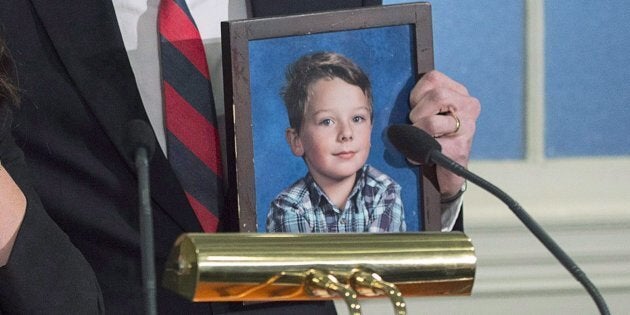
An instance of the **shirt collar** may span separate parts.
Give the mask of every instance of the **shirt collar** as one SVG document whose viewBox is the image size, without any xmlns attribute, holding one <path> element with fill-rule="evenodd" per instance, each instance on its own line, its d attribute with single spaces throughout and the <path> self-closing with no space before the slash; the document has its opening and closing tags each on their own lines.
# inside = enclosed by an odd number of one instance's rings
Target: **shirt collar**
<svg viewBox="0 0 630 315">
<path fill-rule="evenodd" d="M 338 210 L 332 203 L 323 191 L 315 181 L 309 171 L 306 175 L 304 180 L 310 196 L 312 204 L 318 206 L 318 207 L 322 205 L 322 203 L 329 205 L 336 211 Z M 357 171 L 357 175 L 355 179 L 355 183 L 348 198 L 348 201 L 352 199 L 364 188 L 369 165 L 365 164 L 364 166 Z"/>
</svg>

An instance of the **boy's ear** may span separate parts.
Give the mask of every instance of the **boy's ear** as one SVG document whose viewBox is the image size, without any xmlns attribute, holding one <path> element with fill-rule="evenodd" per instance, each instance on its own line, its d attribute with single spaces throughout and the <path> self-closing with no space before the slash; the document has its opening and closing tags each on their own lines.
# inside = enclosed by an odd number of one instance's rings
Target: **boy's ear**
<svg viewBox="0 0 630 315">
<path fill-rule="evenodd" d="M 299 134 L 298 133 L 295 129 L 291 128 L 287 128 L 285 134 L 286 139 L 291 149 L 292 153 L 296 156 L 301 157 L 304 155 L 304 151 Z"/>
</svg>

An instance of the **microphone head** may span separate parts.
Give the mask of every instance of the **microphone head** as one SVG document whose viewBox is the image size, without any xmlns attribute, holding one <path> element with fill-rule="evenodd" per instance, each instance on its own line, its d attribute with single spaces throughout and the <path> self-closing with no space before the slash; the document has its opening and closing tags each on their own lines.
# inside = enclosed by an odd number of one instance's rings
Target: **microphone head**
<svg viewBox="0 0 630 315">
<path fill-rule="evenodd" d="M 393 125 L 388 128 L 387 133 L 390 141 L 403 155 L 411 160 L 421 163 L 428 164 L 432 164 L 431 160 L 431 156 L 434 151 L 441 152 L 441 146 L 434 138 L 424 131 L 411 125 L 403 124 L 398 125 Z"/>
<path fill-rule="evenodd" d="M 147 157 L 150 161 L 155 149 L 156 143 L 152 128 L 150 126 L 146 121 L 139 119 L 135 119 L 128 122 L 126 126 L 126 130 L 125 147 L 128 158 L 131 158 L 131 161 L 135 161 L 135 155 L 137 150 L 142 147 L 147 151 Z"/>
</svg>

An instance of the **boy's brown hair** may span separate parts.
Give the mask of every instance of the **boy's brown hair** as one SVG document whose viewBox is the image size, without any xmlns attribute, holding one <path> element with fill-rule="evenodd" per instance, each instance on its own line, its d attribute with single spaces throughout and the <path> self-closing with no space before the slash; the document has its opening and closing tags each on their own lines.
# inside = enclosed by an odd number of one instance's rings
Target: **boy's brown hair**
<svg viewBox="0 0 630 315">
<path fill-rule="evenodd" d="M 371 84 L 368 77 L 358 65 L 348 58 L 340 54 L 332 52 L 317 52 L 303 56 L 288 67 L 286 73 L 286 83 L 281 92 L 288 113 L 290 126 L 292 128 L 299 133 L 304 116 L 306 106 L 310 98 L 312 85 L 320 79 L 330 79 L 339 78 L 343 80 L 347 83 L 359 87 L 367 97 L 370 109 L 370 122 L 372 119 L 372 91 Z"/>
</svg>

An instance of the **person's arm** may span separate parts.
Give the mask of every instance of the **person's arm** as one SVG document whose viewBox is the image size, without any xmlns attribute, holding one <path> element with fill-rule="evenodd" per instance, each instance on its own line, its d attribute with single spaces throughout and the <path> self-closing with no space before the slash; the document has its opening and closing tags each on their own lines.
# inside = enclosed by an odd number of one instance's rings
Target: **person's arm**
<svg viewBox="0 0 630 315">
<path fill-rule="evenodd" d="M 423 75 L 411 92 L 410 99 L 411 111 L 409 116 L 414 126 L 419 128 L 434 136 L 442 147 L 442 152 L 447 156 L 465 167 L 468 165 L 472 143 L 476 127 L 476 121 L 480 113 L 481 106 L 478 100 L 470 95 L 466 87 L 438 71 L 432 71 Z M 442 230 L 451 230 L 457 218 L 461 215 L 462 195 L 465 184 L 464 179 L 441 167 L 437 167 L 436 171 L 442 199 Z"/>
<path fill-rule="evenodd" d="M 271 204 L 267 214 L 266 227 L 266 232 L 283 232 L 282 215 L 283 211 L 278 205 L 275 199 Z"/>
<path fill-rule="evenodd" d="M 373 213 L 372 218 L 373 220 L 369 223 L 368 232 L 402 232 L 406 231 L 406 227 L 403 204 L 401 197 L 401 187 L 397 184 L 390 181 L 383 192 L 379 193 L 380 197 L 376 204 L 372 206 Z"/>
<path fill-rule="evenodd" d="M 307 220 L 306 220 L 304 211 L 298 208 L 294 202 L 290 202 L 287 198 L 278 197 L 271 203 L 268 214 L 267 221 L 267 226 L 266 228 L 267 232 L 301 233 L 309 233 L 311 230 Z"/>
<path fill-rule="evenodd" d="M 0 267 L 4 267 L 7 263 L 20 226 L 24 216 L 26 208 L 26 198 L 6 169 L 2 166 L 2 162 L 0 159 L 0 210 L 0 222 L 2 222 L 0 229 Z"/>
</svg>

